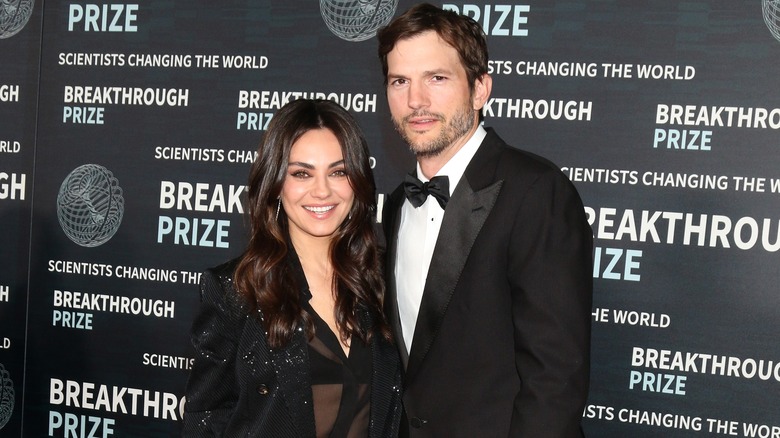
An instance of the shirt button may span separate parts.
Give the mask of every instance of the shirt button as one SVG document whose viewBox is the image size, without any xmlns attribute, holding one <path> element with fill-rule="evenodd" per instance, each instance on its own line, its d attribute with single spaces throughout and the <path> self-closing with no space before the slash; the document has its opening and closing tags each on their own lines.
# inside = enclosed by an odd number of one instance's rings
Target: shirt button
<svg viewBox="0 0 780 438">
<path fill-rule="evenodd" d="M 416 417 L 412 417 L 410 420 L 410 425 L 414 428 L 418 429 L 422 427 L 427 421 Z"/>
<path fill-rule="evenodd" d="M 270 392 L 268 388 L 265 384 L 262 384 L 257 387 L 257 392 L 261 395 L 266 395 Z"/>
</svg>

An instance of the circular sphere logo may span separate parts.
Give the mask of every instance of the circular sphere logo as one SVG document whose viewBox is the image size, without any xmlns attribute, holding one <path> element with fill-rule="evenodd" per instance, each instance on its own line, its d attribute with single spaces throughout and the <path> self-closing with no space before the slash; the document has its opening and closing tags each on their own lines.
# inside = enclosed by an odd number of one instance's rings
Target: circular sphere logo
<svg viewBox="0 0 780 438">
<path fill-rule="evenodd" d="M 780 0 L 762 0 L 763 17 L 765 22 L 773 36 L 780 42 Z"/>
<path fill-rule="evenodd" d="M 0 39 L 9 38 L 19 32 L 25 26 L 32 14 L 34 2 L 33 0 L 0 0 Z"/>
<path fill-rule="evenodd" d="M 10 418 L 14 408 L 14 404 L 15 394 L 12 381 L 8 372 L 7 372 L 2 364 L 0 364 L 0 430 L 6 425 Z"/>
<path fill-rule="evenodd" d="M 57 213 L 60 224 L 65 234 L 76 244 L 86 247 L 94 247 L 104 244 L 115 234 L 121 223 L 124 207 L 124 200 L 117 180 L 109 170 L 102 166 L 94 164 L 87 164 L 74 169 L 65 179 L 60 188 L 57 200 Z"/>
<path fill-rule="evenodd" d="M 394 14 L 399 0 L 320 0 L 321 15 L 330 31 L 342 39 L 353 42 L 364 41 L 374 36 L 379 28 L 387 24 Z"/>
</svg>

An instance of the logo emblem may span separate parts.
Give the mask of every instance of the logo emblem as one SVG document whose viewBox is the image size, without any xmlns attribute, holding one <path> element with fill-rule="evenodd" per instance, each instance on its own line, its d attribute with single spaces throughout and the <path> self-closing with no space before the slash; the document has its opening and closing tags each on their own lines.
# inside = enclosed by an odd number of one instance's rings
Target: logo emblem
<svg viewBox="0 0 780 438">
<path fill-rule="evenodd" d="M 124 210 L 124 200 L 117 180 L 109 170 L 102 166 L 95 164 L 87 164 L 74 169 L 65 179 L 60 187 L 57 202 L 57 215 L 61 226 L 65 234 L 76 244 L 86 247 L 94 247 L 104 244 L 114 235 L 120 226 Z"/>
<path fill-rule="evenodd" d="M 394 14 L 397 7 L 398 0 L 320 0 L 320 8 L 322 17 L 330 31 L 346 41 L 355 42 L 363 41 L 373 37 L 378 29 L 388 23 Z"/>
<path fill-rule="evenodd" d="M 15 399 L 15 394 L 12 381 L 8 372 L 7 372 L 2 364 L 0 364 L 0 429 L 3 429 L 11 417 L 14 407 Z"/>
<path fill-rule="evenodd" d="M 10 38 L 21 30 L 25 26 L 32 14 L 34 4 L 34 0 L 0 0 L 0 39 Z"/>
<path fill-rule="evenodd" d="M 780 40 L 780 0 L 762 0 L 763 17 L 766 24 L 775 39 Z"/>
</svg>

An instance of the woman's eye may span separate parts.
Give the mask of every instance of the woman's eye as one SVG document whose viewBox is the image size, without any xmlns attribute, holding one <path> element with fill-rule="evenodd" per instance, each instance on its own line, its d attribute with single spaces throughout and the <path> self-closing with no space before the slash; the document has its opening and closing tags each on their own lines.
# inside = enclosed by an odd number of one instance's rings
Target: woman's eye
<svg viewBox="0 0 780 438">
<path fill-rule="evenodd" d="M 309 175 L 306 171 L 300 170 L 296 171 L 293 171 L 290 175 L 296 178 L 305 178 L 309 176 Z"/>
</svg>

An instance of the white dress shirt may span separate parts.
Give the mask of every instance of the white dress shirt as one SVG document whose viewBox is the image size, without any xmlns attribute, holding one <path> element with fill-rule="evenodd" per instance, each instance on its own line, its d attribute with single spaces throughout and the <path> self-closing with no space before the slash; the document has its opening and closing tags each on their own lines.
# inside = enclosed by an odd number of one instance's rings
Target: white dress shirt
<svg viewBox="0 0 780 438">
<path fill-rule="evenodd" d="M 396 279 L 398 308 L 404 341 L 408 353 L 411 349 L 412 341 L 431 260 L 443 218 L 444 211 L 433 197 L 429 196 L 424 204 L 415 209 L 407 199 L 402 205 L 398 239 L 398 247 L 394 274 Z M 480 124 L 476 131 L 466 143 L 440 170 L 435 176 L 444 175 L 448 177 L 450 196 L 452 194 L 470 162 L 486 135 L 485 130 Z M 429 180 L 423 175 L 418 162 L 417 167 L 417 175 L 423 183 Z"/>
</svg>

